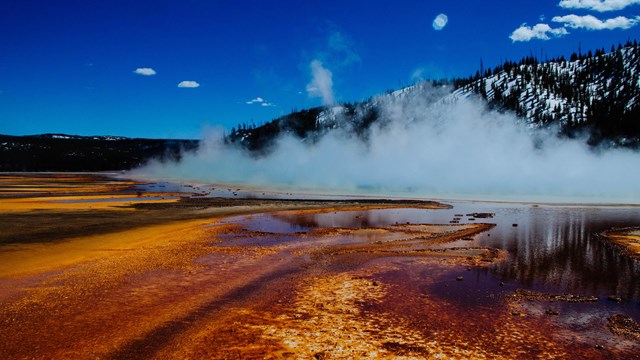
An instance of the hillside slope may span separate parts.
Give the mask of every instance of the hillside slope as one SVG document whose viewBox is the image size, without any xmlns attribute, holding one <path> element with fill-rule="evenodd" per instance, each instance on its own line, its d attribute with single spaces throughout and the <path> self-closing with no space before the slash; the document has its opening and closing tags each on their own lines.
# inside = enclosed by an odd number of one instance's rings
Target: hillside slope
<svg viewBox="0 0 640 360">
<path fill-rule="evenodd" d="M 342 104 L 326 108 L 314 108 L 293 113 L 260 126 L 242 125 L 230 132 L 227 141 L 257 152 L 266 152 L 279 135 L 288 134 L 298 137 L 303 141 L 312 141 L 329 131 L 340 129 L 365 137 L 372 124 L 383 124 L 394 110 L 413 107 L 413 111 L 402 114 L 404 121 L 413 121 L 420 113 L 416 107 L 422 106 L 425 110 L 435 102 L 452 103 L 464 98 L 477 97 L 484 99 L 489 107 L 501 111 L 512 112 L 533 127 L 557 126 L 561 135 L 571 137 L 587 133 L 589 145 L 607 145 L 640 148 L 640 46 L 635 42 L 630 42 L 607 53 L 603 49 L 585 54 L 573 54 L 569 61 L 562 58 L 541 62 L 532 57 L 523 58 L 519 63 L 508 61 L 492 70 L 481 69 L 473 77 L 435 82 L 421 82 L 408 87 L 376 96 L 364 102 Z"/>
<path fill-rule="evenodd" d="M 640 138 L 640 47 L 636 43 L 628 43 L 626 47 L 621 47 L 608 53 L 598 49 L 595 54 L 579 55 L 574 54 L 569 61 L 562 58 L 542 63 L 531 57 L 524 59 L 519 64 L 507 62 L 491 71 L 487 71 L 484 76 L 458 81 L 454 95 L 458 97 L 477 95 L 483 97 L 491 107 L 513 111 L 524 118 L 531 124 L 538 127 L 556 124 L 567 134 L 571 135 L 577 130 L 587 130 L 591 136 L 590 142 L 597 143 L 603 140 L 612 140 L 622 146 Z"/>
</svg>

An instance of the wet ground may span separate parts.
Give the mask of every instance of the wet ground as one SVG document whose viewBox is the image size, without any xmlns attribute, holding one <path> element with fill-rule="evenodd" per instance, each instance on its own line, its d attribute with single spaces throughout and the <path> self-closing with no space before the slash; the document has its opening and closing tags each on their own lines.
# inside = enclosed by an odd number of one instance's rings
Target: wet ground
<svg viewBox="0 0 640 360">
<path fill-rule="evenodd" d="M 434 211 L 418 209 L 400 209 L 307 213 L 281 213 L 229 219 L 254 232 L 261 233 L 272 244 L 275 237 L 286 240 L 299 235 L 310 237 L 320 229 L 384 229 L 402 226 L 411 229 L 417 224 L 451 224 L 457 226 L 487 222 L 497 225 L 475 236 L 464 236 L 452 241 L 427 245 L 430 250 L 461 248 L 499 249 L 505 251 L 505 260 L 492 262 L 483 266 L 466 266 L 447 262 L 443 266 L 431 257 L 423 258 L 386 259 L 386 255 L 375 260 L 377 264 L 394 264 L 394 270 L 379 273 L 373 278 L 379 278 L 381 283 L 403 288 L 402 305 L 408 313 L 415 314 L 421 311 L 408 305 L 407 292 L 446 304 L 448 309 L 439 309 L 442 316 L 452 309 L 464 319 L 478 318 L 471 323 L 481 329 L 497 331 L 504 326 L 545 328 L 544 338 L 551 334 L 550 342 L 558 344 L 569 341 L 571 345 L 565 357 L 578 351 L 589 357 L 607 357 L 635 358 L 634 351 L 638 351 L 637 323 L 640 319 L 640 264 L 620 251 L 599 234 L 612 226 L 622 227 L 637 223 L 640 218 L 640 209 L 635 207 L 595 206 L 590 207 L 459 202 L 452 202 L 453 208 Z M 623 315 L 635 322 L 636 335 L 623 337 L 611 332 L 612 318 Z M 523 288 L 539 294 L 535 297 L 514 297 Z M 505 355 L 505 348 L 472 356 L 491 356 Z M 461 323 L 455 326 L 461 338 L 467 328 Z M 525 345 L 512 338 L 509 347 L 519 348 Z M 531 344 L 527 356 L 540 356 Z M 387 234 L 375 235 L 372 241 L 383 239 Z M 508 319 L 502 318 L 506 309 Z M 413 320 L 420 322 L 421 314 Z M 554 355 L 547 352 L 543 357 Z M 348 236 L 343 241 L 352 241 Z"/>
<path fill-rule="evenodd" d="M 35 358 L 225 358 L 504 358 L 557 358 L 634 359 L 640 352 L 640 265 L 598 234 L 613 227 L 638 226 L 640 207 L 595 207 L 456 202 L 450 208 L 431 203 L 370 201 L 322 202 L 251 200 L 182 199 L 163 202 L 164 195 L 154 191 L 153 198 L 127 205 L 117 202 L 99 209 L 80 196 L 72 203 L 47 202 L 52 208 L 11 212 L 11 220 L 2 225 L 13 236 L 4 236 L 0 252 L 0 357 L 10 359 Z M 46 231 L 59 219 L 80 219 L 80 225 L 63 228 L 74 236 L 55 236 Z M 98 225 L 105 221 L 119 225 L 110 231 Z"/>
</svg>

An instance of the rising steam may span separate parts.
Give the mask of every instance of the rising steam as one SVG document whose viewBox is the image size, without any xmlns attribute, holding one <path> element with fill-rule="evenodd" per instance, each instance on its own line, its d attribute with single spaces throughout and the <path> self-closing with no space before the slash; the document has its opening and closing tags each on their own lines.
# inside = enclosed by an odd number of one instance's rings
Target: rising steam
<svg viewBox="0 0 640 360">
<path fill-rule="evenodd" d="M 310 68 L 312 76 L 311 82 L 307 85 L 306 89 L 310 97 L 319 97 L 323 100 L 323 105 L 328 106 L 335 104 L 335 99 L 333 91 L 333 85 L 332 72 L 323 66 L 322 62 L 318 60 L 313 60 L 310 64 Z"/>
<path fill-rule="evenodd" d="M 581 140 L 559 139 L 552 130 L 531 129 L 514 116 L 490 110 L 478 99 L 455 99 L 436 90 L 424 88 L 412 95 L 384 95 L 373 100 L 380 110 L 380 119 L 363 138 L 347 130 L 333 130 L 312 144 L 291 136 L 282 136 L 269 156 L 255 157 L 238 148 L 225 145 L 221 136 L 210 133 L 197 153 L 187 155 L 178 163 L 162 164 L 156 161 L 134 172 L 145 176 L 197 180 L 212 182 L 248 184 L 263 187 L 341 193 L 375 193 L 381 195 L 407 195 L 415 197 L 468 197 L 473 198 L 554 201 L 616 202 L 640 202 L 640 153 L 628 150 L 609 150 L 594 152 Z"/>
</svg>

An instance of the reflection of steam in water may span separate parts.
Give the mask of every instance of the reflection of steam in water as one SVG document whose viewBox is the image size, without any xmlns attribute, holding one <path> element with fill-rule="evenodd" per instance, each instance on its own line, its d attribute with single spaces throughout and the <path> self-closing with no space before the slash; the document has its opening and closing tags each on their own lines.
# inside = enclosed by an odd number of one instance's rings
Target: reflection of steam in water
<svg viewBox="0 0 640 360">
<path fill-rule="evenodd" d="M 147 176 L 177 178 L 217 182 L 241 183 L 267 187 L 279 187 L 320 191 L 389 193 L 404 192 L 416 196 L 470 196 L 489 198 L 504 196 L 562 201 L 562 197 L 571 197 L 573 201 L 610 202 L 640 202 L 640 167 L 634 166 L 640 159 L 638 152 L 627 150 L 591 150 L 581 140 L 559 139 L 552 130 L 530 129 L 514 116 L 487 109 L 483 103 L 469 99 L 453 100 L 445 93 L 420 87 L 421 91 L 376 97 L 372 102 L 377 107 L 380 118 L 364 136 L 355 136 L 347 124 L 329 131 L 317 141 L 303 141 L 291 136 L 282 136 L 268 155 L 255 157 L 243 150 L 225 145 L 218 134 L 206 138 L 196 154 L 188 154 L 178 163 L 153 163 L 134 172 Z M 337 116 L 337 123 L 348 121 Z"/>
<path fill-rule="evenodd" d="M 396 224 L 447 224 L 451 218 L 460 213 L 488 212 L 496 214 L 494 218 L 471 221 L 465 215 L 460 223 L 480 222 L 495 223 L 496 227 L 490 230 L 488 234 L 481 234 L 471 243 L 465 242 L 461 244 L 503 249 L 509 253 L 508 261 L 492 266 L 491 271 L 499 280 L 543 291 L 599 295 L 605 297 L 611 294 L 617 294 L 624 298 L 627 304 L 637 303 L 640 299 L 640 262 L 624 257 L 613 247 L 598 237 L 599 233 L 609 228 L 637 225 L 640 218 L 640 207 L 580 207 L 536 206 L 513 204 L 477 203 L 454 203 L 454 208 L 446 210 L 396 209 L 293 214 L 285 213 L 269 215 L 257 223 L 248 222 L 252 230 L 271 231 L 267 224 L 277 224 L 294 229 L 311 229 L 319 227 L 360 228 L 386 226 Z"/>
</svg>

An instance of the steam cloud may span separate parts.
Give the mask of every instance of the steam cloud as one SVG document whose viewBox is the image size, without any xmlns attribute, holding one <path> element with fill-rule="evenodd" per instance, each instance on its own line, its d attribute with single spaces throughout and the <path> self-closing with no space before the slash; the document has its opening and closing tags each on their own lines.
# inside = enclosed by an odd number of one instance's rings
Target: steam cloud
<svg viewBox="0 0 640 360">
<path fill-rule="evenodd" d="M 380 106 L 381 120 L 372 126 L 364 140 L 347 130 L 332 130 L 313 144 L 288 135 L 278 139 L 275 149 L 267 156 L 255 157 L 238 148 L 225 145 L 220 135 L 210 133 L 197 153 L 187 155 L 178 163 L 152 163 L 133 173 L 145 176 L 245 184 L 262 187 L 340 193 L 375 193 L 383 195 L 404 194 L 416 197 L 460 197 L 492 199 L 636 203 L 640 201 L 640 180 L 639 153 L 629 150 L 613 150 L 593 151 L 581 140 L 558 139 L 553 130 L 531 129 L 512 115 L 488 110 L 482 101 L 471 99 L 455 99 L 423 84 L 417 95 L 395 96 L 381 96 L 373 100 Z"/>
<path fill-rule="evenodd" d="M 323 105 L 327 106 L 335 104 L 335 100 L 333 92 L 333 87 L 332 72 L 324 67 L 322 63 L 318 60 L 314 60 L 310 63 L 310 67 L 312 75 L 312 81 L 307 85 L 306 89 L 310 97 L 322 97 Z"/>
</svg>

